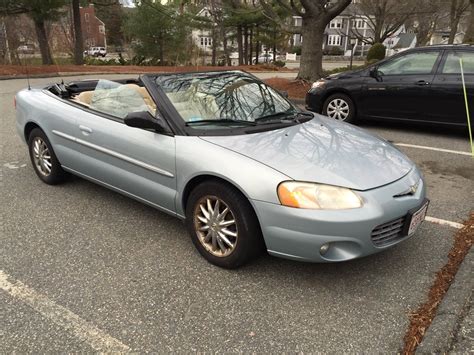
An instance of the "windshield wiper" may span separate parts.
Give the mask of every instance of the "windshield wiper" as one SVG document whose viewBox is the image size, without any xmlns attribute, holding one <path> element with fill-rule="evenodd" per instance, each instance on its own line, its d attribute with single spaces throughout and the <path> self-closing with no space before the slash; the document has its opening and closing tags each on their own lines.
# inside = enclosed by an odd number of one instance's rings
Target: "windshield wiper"
<svg viewBox="0 0 474 355">
<path fill-rule="evenodd" d="M 255 120 L 255 122 L 275 121 L 279 122 L 280 121 L 286 119 L 292 119 L 296 113 L 297 112 L 290 111 L 292 112 L 285 111 L 283 112 L 279 112 L 260 117 Z"/>
<path fill-rule="evenodd" d="M 256 123 L 252 121 L 237 120 L 231 119 L 205 119 L 207 120 L 203 120 L 189 121 L 185 123 L 186 126 L 190 126 L 202 124 L 216 124 L 233 125 L 256 126 Z"/>
</svg>

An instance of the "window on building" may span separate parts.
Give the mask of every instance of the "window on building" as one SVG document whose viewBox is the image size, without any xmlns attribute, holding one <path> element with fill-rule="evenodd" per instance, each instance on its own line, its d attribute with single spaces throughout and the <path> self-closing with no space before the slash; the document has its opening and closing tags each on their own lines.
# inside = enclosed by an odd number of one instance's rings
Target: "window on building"
<svg viewBox="0 0 474 355">
<path fill-rule="evenodd" d="M 102 25 L 100 25 L 99 28 L 99 32 L 103 34 L 104 32 L 105 34 L 105 27 Z"/>
<path fill-rule="evenodd" d="M 366 28 L 366 21 L 362 19 L 357 19 L 354 24 L 355 28 L 359 29 L 363 29 Z"/>
<path fill-rule="evenodd" d="M 331 21 L 329 27 L 332 28 L 340 28 L 344 27 L 342 25 L 342 19 L 335 19 Z"/>
<path fill-rule="evenodd" d="M 333 46 L 340 46 L 341 44 L 341 36 L 339 35 L 329 35 L 328 38 L 328 45 Z"/>
<path fill-rule="evenodd" d="M 84 15 L 85 19 L 85 22 L 89 22 L 89 15 L 90 17 L 89 13 L 85 13 L 85 17 Z"/>
</svg>

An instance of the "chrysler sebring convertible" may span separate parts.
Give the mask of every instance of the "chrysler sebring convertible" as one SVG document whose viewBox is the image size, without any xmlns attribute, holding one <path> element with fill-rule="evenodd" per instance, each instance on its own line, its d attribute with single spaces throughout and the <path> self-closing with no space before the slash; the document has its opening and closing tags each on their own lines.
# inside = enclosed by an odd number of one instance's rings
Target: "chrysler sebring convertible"
<svg viewBox="0 0 474 355">
<path fill-rule="evenodd" d="M 264 250 L 275 256 L 308 262 L 341 262 L 380 252 L 412 237 L 424 219 L 428 206 L 424 180 L 417 167 L 392 144 L 352 125 L 300 110 L 278 92 L 251 75 L 240 71 L 146 74 L 130 80 L 86 80 L 22 90 L 16 95 L 17 131 L 28 146 L 33 168 L 41 181 L 52 185 L 61 183 L 70 173 L 104 186 L 184 220 L 195 247 L 210 263 L 227 268 L 235 268 L 249 261 Z"/>
</svg>

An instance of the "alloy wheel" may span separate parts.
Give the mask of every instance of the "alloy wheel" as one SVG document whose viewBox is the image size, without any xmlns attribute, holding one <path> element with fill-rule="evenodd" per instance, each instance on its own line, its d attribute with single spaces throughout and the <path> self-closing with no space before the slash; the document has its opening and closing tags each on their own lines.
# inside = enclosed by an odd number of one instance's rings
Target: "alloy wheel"
<svg viewBox="0 0 474 355">
<path fill-rule="evenodd" d="M 33 158 L 36 168 L 42 175 L 47 176 L 51 175 L 52 164 L 51 155 L 49 149 L 44 140 L 40 137 L 35 137 L 33 141 Z"/>
<path fill-rule="evenodd" d="M 195 207 L 194 216 L 194 225 L 196 233 L 200 242 L 208 252 L 217 257 L 224 257 L 228 256 L 234 251 L 238 241 L 238 231 L 236 221 L 233 213 L 227 204 L 222 200 L 215 196 L 205 196 L 199 200 Z"/>
<path fill-rule="evenodd" d="M 347 119 L 350 113 L 350 111 L 349 104 L 344 100 L 340 98 L 336 98 L 329 102 L 329 103 L 327 107 L 327 116 L 331 118 L 343 121 Z"/>
</svg>

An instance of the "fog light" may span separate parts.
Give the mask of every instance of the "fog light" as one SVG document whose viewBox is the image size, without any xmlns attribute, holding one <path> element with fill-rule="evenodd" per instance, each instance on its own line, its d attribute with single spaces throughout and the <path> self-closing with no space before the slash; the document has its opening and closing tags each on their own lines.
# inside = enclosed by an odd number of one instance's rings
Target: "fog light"
<svg viewBox="0 0 474 355">
<path fill-rule="evenodd" d="M 328 251 L 330 246 L 329 243 L 325 243 L 327 244 L 323 244 L 320 248 L 320 253 L 321 255 L 325 255 Z"/>
</svg>

